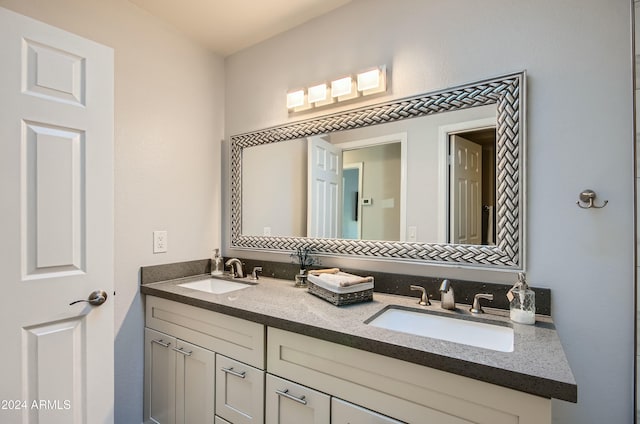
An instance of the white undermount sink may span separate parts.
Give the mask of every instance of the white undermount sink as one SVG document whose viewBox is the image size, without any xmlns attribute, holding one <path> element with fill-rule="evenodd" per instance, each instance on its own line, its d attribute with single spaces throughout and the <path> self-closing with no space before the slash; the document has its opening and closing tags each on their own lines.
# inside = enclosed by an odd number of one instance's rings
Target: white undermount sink
<svg viewBox="0 0 640 424">
<path fill-rule="evenodd" d="M 455 318 L 426 312 L 390 306 L 365 321 L 368 325 L 415 335 L 443 340 L 504 352 L 514 352 L 514 331 L 511 327 L 472 320 Z"/>
<path fill-rule="evenodd" d="M 246 283 L 215 278 L 205 278 L 207 279 L 199 280 L 180 284 L 178 286 L 215 294 L 222 294 L 246 288 L 250 287 L 251 285 Z"/>
</svg>

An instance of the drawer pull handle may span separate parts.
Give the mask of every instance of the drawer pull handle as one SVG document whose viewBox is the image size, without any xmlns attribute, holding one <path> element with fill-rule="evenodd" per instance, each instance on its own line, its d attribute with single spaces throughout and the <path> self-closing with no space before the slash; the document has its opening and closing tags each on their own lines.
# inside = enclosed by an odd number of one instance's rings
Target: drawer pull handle
<svg viewBox="0 0 640 424">
<path fill-rule="evenodd" d="M 181 347 L 179 348 L 173 348 L 173 350 L 186 356 L 190 356 L 192 355 L 192 351 L 186 351 Z"/>
<path fill-rule="evenodd" d="M 233 375 L 240 378 L 244 379 L 246 375 L 246 373 L 245 371 L 239 372 L 234 370 L 233 367 L 229 367 L 231 368 L 221 368 L 222 371 L 229 374 Z"/>
<path fill-rule="evenodd" d="M 284 397 L 304 405 L 308 404 L 307 403 L 307 402 L 304 395 L 300 397 L 297 397 L 289 393 L 288 389 L 284 389 L 286 390 L 276 390 L 276 393 L 280 396 Z"/>
<path fill-rule="evenodd" d="M 155 343 L 165 348 L 167 348 L 169 347 L 171 343 L 167 342 L 166 343 L 161 339 L 157 340 L 153 339 L 152 338 L 151 343 Z"/>
</svg>

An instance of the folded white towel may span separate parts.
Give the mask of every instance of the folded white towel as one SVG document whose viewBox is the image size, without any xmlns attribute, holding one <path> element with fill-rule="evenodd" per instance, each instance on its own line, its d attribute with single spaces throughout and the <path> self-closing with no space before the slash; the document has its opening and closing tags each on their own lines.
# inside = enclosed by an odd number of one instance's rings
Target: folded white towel
<svg viewBox="0 0 640 424">
<path fill-rule="evenodd" d="M 328 273 L 324 273 L 317 276 L 322 280 L 327 283 L 337 287 L 347 287 L 363 283 L 372 282 L 374 277 L 363 277 L 355 275 L 343 273 L 332 274 Z"/>
</svg>

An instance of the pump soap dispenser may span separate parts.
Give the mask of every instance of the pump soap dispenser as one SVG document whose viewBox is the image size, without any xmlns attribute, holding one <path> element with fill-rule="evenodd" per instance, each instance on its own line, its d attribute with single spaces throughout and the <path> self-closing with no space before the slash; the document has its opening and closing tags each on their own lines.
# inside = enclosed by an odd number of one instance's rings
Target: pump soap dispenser
<svg viewBox="0 0 640 424">
<path fill-rule="evenodd" d="M 510 302 L 510 319 L 516 323 L 527 324 L 535 324 L 535 292 L 530 289 L 525 279 L 524 273 L 518 273 L 518 282 L 511 288 L 507 294 L 507 297 Z"/>
<path fill-rule="evenodd" d="M 218 248 L 215 248 L 213 256 L 211 260 L 211 275 L 222 275 L 224 272 L 223 259 L 221 256 Z"/>
</svg>

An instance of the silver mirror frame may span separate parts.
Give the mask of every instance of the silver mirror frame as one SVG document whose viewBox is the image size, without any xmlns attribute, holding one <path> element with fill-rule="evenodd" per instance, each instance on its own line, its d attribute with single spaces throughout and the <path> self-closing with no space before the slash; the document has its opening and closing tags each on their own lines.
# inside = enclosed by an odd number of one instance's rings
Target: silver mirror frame
<svg viewBox="0 0 640 424">
<path fill-rule="evenodd" d="M 483 81 L 358 109 L 297 122 L 231 137 L 231 233 L 230 248 L 290 252 L 301 246 L 307 246 L 319 254 L 416 262 L 514 270 L 524 270 L 524 223 L 525 203 L 524 199 L 525 169 L 525 71 Z M 472 245 L 316 238 L 241 235 L 242 211 L 242 152 L 244 148 L 337 131 L 346 130 L 490 104 L 497 104 L 496 151 L 496 245 Z"/>
</svg>

